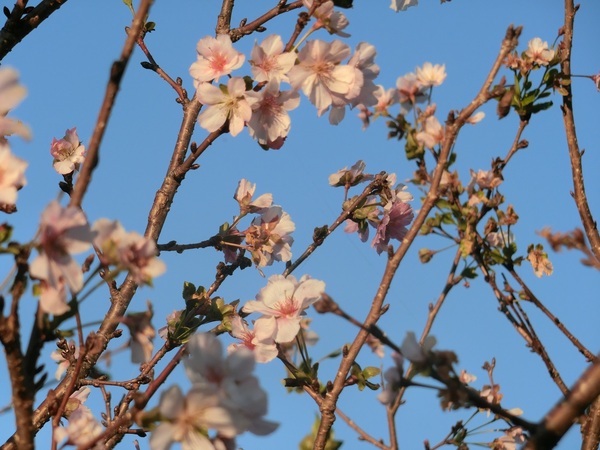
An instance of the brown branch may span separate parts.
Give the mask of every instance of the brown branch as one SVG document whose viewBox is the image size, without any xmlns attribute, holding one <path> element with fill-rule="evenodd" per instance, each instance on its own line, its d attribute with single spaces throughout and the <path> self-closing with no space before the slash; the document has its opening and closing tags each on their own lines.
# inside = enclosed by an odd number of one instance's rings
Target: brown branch
<svg viewBox="0 0 600 450">
<path fill-rule="evenodd" d="M 336 403 L 344 387 L 345 380 L 358 353 L 364 344 L 368 335 L 368 329 L 378 321 L 381 314 L 382 306 L 396 272 L 400 264 L 434 206 L 440 195 L 439 190 L 439 185 L 460 130 L 474 111 L 492 98 L 489 91 L 492 84 L 506 56 L 517 46 L 521 28 L 510 26 L 507 31 L 498 55 L 483 85 L 478 93 L 468 106 L 463 109 L 456 118 L 451 116 L 446 124 L 444 141 L 437 160 L 430 187 L 421 209 L 404 239 L 401 245 L 388 261 L 380 284 L 364 323 L 364 328 L 360 330 L 347 352 L 343 356 L 331 389 L 321 404 L 320 409 L 322 417 L 315 441 L 314 448 L 319 450 L 323 449 L 327 440 L 327 436 L 335 420 Z"/>
<path fill-rule="evenodd" d="M 383 444 L 381 440 L 377 440 L 365 431 L 358 425 L 349 417 L 338 408 L 337 407 L 336 413 L 349 427 L 356 431 L 359 436 L 360 440 L 368 442 L 373 445 L 373 446 L 383 450 L 388 448 Z"/>
<path fill-rule="evenodd" d="M 99 157 L 99 149 L 105 131 L 112 112 L 121 81 L 139 35 L 141 33 L 152 2 L 151 0 L 143 0 L 139 6 L 128 33 L 127 38 L 119 59 L 112 64 L 108 83 L 103 101 L 87 151 L 86 158 L 82 166 L 72 193 L 69 205 L 72 206 L 81 207 L 82 201 L 88 186 L 91 181 L 91 175 L 98 163 Z"/>
<path fill-rule="evenodd" d="M 600 262 L 600 235 L 598 231 L 596 222 L 591 213 L 585 191 L 582 163 L 583 152 L 579 149 L 576 131 L 572 100 L 572 91 L 571 84 L 564 85 L 568 95 L 563 96 L 562 112 L 571 166 L 574 189 L 573 194 L 579 214 L 592 250 L 596 258 Z M 563 76 L 568 80 L 571 75 L 571 56 L 573 36 L 573 28 L 576 11 L 573 0 L 565 0 L 565 12 L 564 33 L 562 46 L 561 65 Z"/>
<path fill-rule="evenodd" d="M 0 61 L 20 42 L 32 31 L 36 28 L 53 13 L 59 9 L 68 0 L 43 0 L 24 17 L 21 16 L 27 1 L 17 1 L 10 17 L 0 31 Z"/>
<path fill-rule="evenodd" d="M 230 36 L 233 42 L 234 42 L 242 38 L 243 36 L 248 35 L 261 28 L 265 23 L 281 14 L 297 9 L 303 6 L 303 1 L 298 0 L 288 5 L 286 0 L 279 0 L 277 5 L 255 20 L 249 23 L 243 21 L 238 28 L 235 28 L 229 31 Z"/>
<path fill-rule="evenodd" d="M 597 399 L 600 394 L 600 359 L 597 359 L 582 375 L 572 388 L 569 394 L 547 413 L 540 425 L 537 432 L 532 434 L 523 450 L 542 450 L 554 448 L 559 441 L 583 413 L 588 406 Z M 584 436 L 584 440 L 582 448 L 594 448 L 592 447 L 586 447 L 588 439 Z"/>
</svg>

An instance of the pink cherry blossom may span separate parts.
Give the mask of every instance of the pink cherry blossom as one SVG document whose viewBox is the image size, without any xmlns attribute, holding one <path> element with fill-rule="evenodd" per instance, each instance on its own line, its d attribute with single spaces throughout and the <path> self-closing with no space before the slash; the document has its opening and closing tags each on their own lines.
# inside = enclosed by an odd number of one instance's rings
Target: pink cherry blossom
<svg viewBox="0 0 600 450">
<path fill-rule="evenodd" d="M 198 123 L 205 129 L 210 132 L 216 131 L 228 121 L 230 135 L 235 136 L 241 132 L 245 124 L 250 121 L 252 114 L 252 110 L 245 96 L 246 94 L 245 83 L 243 79 L 238 77 L 229 78 L 226 88 L 222 89 L 208 83 L 202 83 L 198 86 L 196 94 L 198 100 L 208 107 L 201 112 L 198 117 Z"/>
<path fill-rule="evenodd" d="M 356 91 L 357 74 L 361 72 L 348 65 L 340 65 L 341 61 L 350 55 L 350 50 L 347 45 L 337 40 L 330 43 L 318 40 L 314 40 L 306 43 L 298 55 L 299 63 L 288 73 L 290 83 L 294 89 L 301 89 L 318 111 L 321 116 L 333 103 L 333 95 L 345 96 Z"/>
<path fill-rule="evenodd" d="M 264 82 L 275 81 L 278 85 L 282 81 L 288 81 L 287 74 L 295 64 L 296 56 L 295 52 L 284 52 L 284 45 L 280 35 L 271 35 L 264 40 L 260 45 L 255 44 L 251 53 L 250 63 L 253 76 L 256 82 Z"/>
<path fill-rule="evenodd" d="M 294 91 L 287 91 L 281 92 L 276 82 L 271 80 L 260 92 L 251 91 L 247 93 L 246 97 L 252 109 L 252 116 L 248 123 L 248 127 L 250 135 L 257 140 L 259 144 L 269 146 L 280 138 L 285 138 L 289 133 L 291 126 L 291 122 L 288 111 L 295 109 L 299 105 L 300 99 L 298 93 Z"/>
<path fill-rule="evenodd" d="M 528 45 L 528 49 L 525 51 L 525 55 L 530 59 L 532 63 L 542 66 L 547 66 L 551 62 L 555 54 L 555 50 L 549 49 L 547 41 L 543 41 L 538 37 L 537 37 L 529 41 Z"/>
<path fill-rule="evenodd" d="M 232 425 L 236 434 L 246 431 L 262 435 L 272 433 L 278 425 L 263 418 L 267 413 L 267 399 L 266 394 L 260 386 L 257 378 L 252 374 L 255 364 L 255 359 L 253 352 L 244 347 L 238 349 L 224 357 L 221 343 L 212 333 L 198 333 L 192 337 L 188 343 L 189 358 L 184 363 L 187 375 L 193 383 L 194 388 L 206 392 L 214 393 L 218 398 L 218 404 L 226 408 L 232 420 Z"/>
<path fill-rule="evenodd" d="M 128 327 L 131 337 L 129 342 L 129 346 L 131 350 L 131 362 L 139 364 L 144 363 L 150 360 L 152 355 L 154 346 L 152 340 L 156 336 L 156 332 L 151 323 L 153 315 L 152 305 L 149 301 L 147 304 L 147 311 L 126 314 L 120 321 Z"/>
<path fill-rule="evenodd" d="M 398 93 L 398 100 L 401 106 L 401 112 L 406 115 L 416 104 L 425 101 L 427 97 L 424 87 L 417 78 L 416 74 L 412 73 L 409 73 L 397 79 L 396 86 Z"/>
<path fill-rule="evenodd" d="M 238 339 L 242 342 L 231 344 L 228 348 L 228 352 L 232 352 L 241 347 L 245 347 L 253 352 L 256 362 L 263 363 L 269 362 L 277 356 L 278 352 L 273 336 L 256 329 L 255 323 L 254 330 L 250 329 L 247 323 L 239 315 L 235 315 L 231 322 L 232 329 L 231 334 L 233 337 Z M 262 339 L 257 336 L 262 336 Z"/>
<path fill-rule="evenodd" d="M 282 210 L 281 206 L 272 206 L 261 213 L 261 216 L 254 219 L 250 227 L 244 232 L 246 243 L 251 250 L 253 262 L 259 267 L 264 267 L 270 265 L 275 261 L 282 261 L 286 262 L 290 260 L 292 255 L 291 250 L 291 245 L 293 241 L 291 234 L 295 229 L 295 225 L 288 214 Z"/>
<path fill-rule="evenodd" d="M 174 385 L 161 394 L 159 409 L 162 421 L 158 427 L 152 431 L 150 438 L 150 450 L 166 450 L 170 448 L 173 442 L 181 442 L 183 450 L 214 450 L 214 446 L 206 435 L 210 429 L 216 430 L 221 434 L 228 437 L 234 437 L 237 433 L 233 417 L 230 411 L 221 405 L 219 396 L 213 393 L 193 388 L 185 397 L 178 385 Z"/>
<path fill-rule="evenodd" d="M 432 149 L 443 141 L 444 137 L 444 129 L 438 120 L 435 116 L 431 116 L 426 119 L 422 130 L 416 134 L 416 139 L 418 143 L 428 148 Z"/>
<path fill-rule="evenodd" d="M 54 159 L 53 164 L 54 169 L 60 174 L 68 174 L 79 169 L 80 164 L 84 162 L 85 156 L 84 158 L 85 147 L 81 144 L 75 128 L 66 130 L 64 137 L 59 140 L 53 138 L 51 146 L 50 152 Z"/>
<path fill-rule="evenodd" d="M 31 139 L 31 133 L 28 127 L 21 122 L 17 120 L 6 117 L 7 113 L 21 102 L 26 95 L 27 91 L 26 88 L 19 84 L 18 73 L 13 69 L 4 67 L 0 69 L 0 140 L 5 140 L 4 137 L 15 134 L 20 136 L 25 139 Z"/>
<path fill-rule="evenodd" d="M 253 184 L 245 179 L 239 181 L 234 198 L 240 205 L 240 212 L 244 214 L 247 213 L 252 213 L 261 212 L 272 205 L 272 194 L 263 194 L 255 200 L 252 200 L 257 184 Z"/>
<path fill-rule="evenodd" d="M 358 160 L 349 170 L 347 167 L 329 176 L 329 184 L 334 187 L 349 186 L 355 186 L 362 182 L 374 179 L 374 176 L 369 174 L 364 174 L 364 170 L 366 166 L 363 160 Z"/>
<path fill-rule="evenodd" d="M 66 313 L 69 309 L 65 299 L 67 286 L 72 294 L 77 293 L 83 286 L 83 276 L 81 268 L 71 255 L 85 251 L 90 247 L 93 234 L 82 211 L 75 207 L 63 208 L 55 201 L 48 205 L 42 214 L 37 248 L 39 252 L 38 256 L 30 265 L 29 271 L 32 277 L 41 280 L 42 292 L 40 298 L 40 305 L 45 312 L 56 315 Z"/>
<path fill-rule="evenodd" d="M 418 80 L 422 86 L 427 87 L 438 86 L 442 84 L 445 79 L 447 75 L 445 71 L 445 65 L 438 65 L 440 64 L 433 65 L 427 61 L 422 67 L 416 67 L 416 75 Z"/>
<path fill-rule="evenodd" d="M 244 55 L 233 48 L 231 40 L 228 34 L 220 34 L 216 38 L 209 36 L 201 39 L 197 45 L 198 60 L 192 64 L 189 70 L 197 88 L 200 83 L 213 80 L 218 81 L 220 77 L 231 73 L 232 71 L 241 67 L 245 59 Z"/>
<path fill-rule="evenodd" d="M 157 258 L 157 249 L 154 241 L 135 232 L 126 232 L 118 221 L 111 221 L 107 219 L 99 219 L 94 224 L 93 229 L 96 233 L 94 244 L 98 250 L 100 259 L 105 266 L 114 265 L 117 271 L 127 270 L 138 285 L 152 284 L 152 279 L 164 273 L 166 269 L 165 263 Z"/>
<path fill-rule="evenodd" d="M 376 235 L 372 242 L 372 246 L 376 249 L 379 254 L 383 252 L 392 238 L 401 242 L 408 230 L 407 227 L 414 218 L 414 214 L 410 205 L 398 198 L 396 201 L 387 203 L 384 208 L 383 216 L 377 227 Z"/>
<path fill-rule="evenodd" d="M 17 191 L 21 188 L 26 185 L 25 173 L 28 163 L 12 154 L 8 145 L 6 142 L 0 142 L 0 205 L 15 205 L 17 198 Z"/>
<path fill-rule="evenodd" d="M 284 343 L 292 341 L 300 331 L 300 322 L 305 310 L 320 298 L 325 289 L 325 282 L 313 279 L 305 275 L 298 281 L 292 276 L 284 277 L 280 275 L 274 275 L 269 278 L 268 283 L 256 296 L 256 300 L 248 301 L 242 309 L 246 313 L 256 312 L 263 315 L 255 323 L 256 327 L 274 335 L 274 340 L 279 343 Z"/>
<path fill-rule="evenodd" d="M 324 2 L 315 9 L 312 14 L 317 20 L 311 29 L 316 30 L 324 28 L 331 34 L 335 34 L 345 38 L 351 36 L 341 30 L 345 29 L 350 23 L 342 12 L 334 10 L 334 5 L 333 1 L 329 0 Z M 303 3 L 310 12 L 313 6 L 314 0 L 303 0 Z"/>
<path fill-rule="evenodd" d="M 63 445 L 85 446 L 102 433 L 104 429 L 93 415 L 90 409 L 82 404 L 89 394 L 89 388 L 83 388 L 84 390 L 77 391 L 71 395 L 69 401 L 72 404 L 66 408 L 69 410 L 68 419 L 68 425 L 56 428 L 54 432 L 54 438 L 55 442 L 65 441 Z M 103 444 L 99 443 L 90 448 L 97 450 L 104 448 Z"/>
</svg>

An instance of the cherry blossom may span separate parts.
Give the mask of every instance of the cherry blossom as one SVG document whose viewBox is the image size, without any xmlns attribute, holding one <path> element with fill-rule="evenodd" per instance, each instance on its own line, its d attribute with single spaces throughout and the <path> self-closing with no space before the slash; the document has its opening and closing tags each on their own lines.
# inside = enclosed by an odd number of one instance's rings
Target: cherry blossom
<svg viewBox="0 0 600 450">
<path fill-rule="evenodd" d="M 64 137 L 59 140 L 53 138 L 51 146 L 50 152 L 54 159 L 53 164 L 54 169 L 60 174 L 65 175 L 79 169 L 80 164 L 84 162 L 85 156 L 84 158 L 85 147 L 81 144 L 75 128 L 66 130 Z"/>
<path fill-rule="evenodd" d="M 252 114 L 252 110 L 245 96 L 246 92 L 245 82 L 242 78 L 236 77 L 228 79 L 227 86 L 222 89 L 208 83 L 201 83 L 197 88 L 196 95 L 199 101 L 208 107 L 201 112 L 198 117 L 198 124 L 209 132 L 214 132 L 223 126 L 229 120 L 229 131 L 232 136 L 238 135 L 250 119 Z"/>
<path fill-rule="evenodd" d="M 391 238 L 402 241 L 408 230 L 407 227 L 415 216 L 411 206 L 398 198 L 396 201 L 387 203 L 384 207 L 383 216 L 377 227 L 376 235 L 372 242 L 372 245 L 380 255 L 387 247 Z"/>
<path fill-rule="evenodd" d="M 496 174 L 492 170 L 488 171 L 480 170 L 477 173 L 470 169 L 471 179 L 467 189 L 471 191 L 476 183 L 480 189 L 493 189 L 499 186 L 503 181 L 502 177 Z"/>
<path fill-rule="evenodd" d="M 537 37 L 529 41 L 528 45 L 528 49 L 525 51 L 525 55 L 530 59 L 532 63 L 542 66 L 546 66 L 551 62 L 555 54 L 555 50 L 549 49 L 547 41 L 543 41 L 538 37 Z"/>
<path fill-rule="evenodd" d="M 311 29 L 316 30 L 324 28 L 331 34 L 335 34 L 345 38 L 351 36 L 341 30 L 345 29 L 349 24 L 349 22 L 343 13 L 334 10 L 334 2 L 330 0 L 324 2 L 315 9 L 312 14 L 317 20 Z M 314 1 L 312 0 L 303 0 L 303 3 L 309 11 L 312 9 Z"/>
<path fill-rule="evenodd" d="M 250 329 L 245 321 L 239 315 L 235 315 L 231 322 L 232 331 L 231 335 L 241 341 L 240 343 L 229 344 L 228 352 L 232 352 L 241 347 L 245 347 L 253 352 L 256 362 L 263 363 L 269 362 L 277 356 L 278 352 L 273 336 L 268 336 L 268 333 L 257 332 L 264 337 L 260 340 L 257 336 L 256 325 L 254 330 Z"/>
<path fill-rule="evenodd" d="M 245 179 L 239 181 L 234 198 L 240 205 L 240 211 L 242 214 L 249 213 L 261 212 L 272 205 L 272 194 L 263 194 L 253 201 L 252 198 L 256 188 L 256 184 L 253 184 Z"/>
<path fill-rule="evenodd" d="M 300 103 L 299 93 L 292 91 L 280 91 L 278 85 L 275 81 L 271 81 L 259 92 L 251 91 L 247 93 L 246 97 L 252 109 L 252 115 L 248 123 L 249 134 L 258 141 L 261 145 L 269 147 L 280 138 L 285 138 L 289 133 L 291 126 L 291 122 L 288 111 L 295 109 Z"/>
<path fill-rule="evenodd" d="M 380 402 L 386 405 L 391 404 L 395 398 L 401 386 L 401 382 L 403 375 L 403 367 L 404 357 L 400 354 L 394 351 L 391 355 L 394 362 L 395 366 L 387 369 L 384 374 L 385 383 L 381 393 L 377 397 Z"/>
<path fill-rule="evenodd" d="M 527 259 L 529 260 L 533 268 L 534 274 L 538 277 L 542 277 L 545 273 L 545 275 L 550 276 L 553 272 L 553 266 L 548 257 L 547 253 L 544 252 L 542 246 L 538 244 L 539 245 L 533 246 L 534 245 L 529 246 Z"/>
<path fill-rule="evenodd" d="M 28 127 L 19 121 L 6 117 L 7 113 L 21 102 L 26 95 L 27 91 L 26 88 L 19 84 L 19 77 L 18 72 L 11 68 L 3 68 L 0 68 L 0 140 L 5 141 L 4 137 L 15 134 L 20 136 L 25 139 L 31 139 L 31 133 Z"/>
<path fill-rule="evenodd" d="M 289 73 L 290 83 L 294 89 L 301 89 L 318 111 L 320 117 L 333 103 L 333 95 L 348 96 L 348 94 L 356 92 L 357 73 L 361 74 L 355 67 L 339 64 L 350 55 L 350 50 L 347 45 L 338 40 L 329 43 L 319 40 L 314 40 L 306 43 L 298 55 L 300 63 L 293 67 Z"/>
<path fill-rule="evenodd" d="M 129 343 L 131 350 L 131 361 L 138 364 L 145 363 L 151 359 L 154 346 L 152 340 L 156 336 L 156 332 L 151 323 L 153 315 L 152 305 L 149 301 L 147 304 L 147 311 L 126 314 L 120 321 L 127 326 L 130 332 L 131 336 Z"/>
<path fill-rule="evenodd" d="M 416 72 L 417 80 L 425 87 L 429 87 L 438 86 L 442 84 L 445 79 L 447 75 L 445 71 L 445 65 L 438 65 L 440 64 L 433 65 L 427 61 L 422 67 L 417 67 Z"/>
<path fill-rule="evenodd" d="M 416 339 L 415 332 L 408 332 L 402 344 L 400 349 L 404 357 L 413 363 L 421 364 L 427 361 L 428 356 L 436 342 L 435 336 L 427 336 L 421 345 Z"/>
<path fill-rule="evenodd" d="M 98 219 L 92 227 L 96 234 L 94 244 L 98 250 L 100 259 L 105 266 L 114 265 L 117 271 L 127 270 L 138 285 L 151 284 L 153 278 L 163 274 L 166 269 L 164 262 L 157 258 L 157 249 L 154 241 L 135 232 L 126 232 L 118 221 L 111 221 L 107 219 Z"/>
<path fill-rule="evenodd" d="M 30 264 L 30 275 L 34 278 L 42 280 L 41 287 L 40 305 L 45 312 L 57 315 L 65 313 L 69 310 L 66 300 L 66 286 L 72 294 L 77 293 L 83 286 L 83 275 L 80 267 L 71 255 L 83 252 L 89 248 L 93 238 L 93 234 L 82 211 L 75 207 L 63 208 L 55 201 L 48 205 L 42 214 L 37 247 L 40 255 Z"/>
<path fill-rule="evenodd" d="M 259 385 L 258 380 L 252 373 L 255 365 L 255 358 L 253 352 L 244 347 L 238 349 L 230 353 L 224 358 L 222 344 L 212 333 L 198 333 L 191 338 L 188 344 L 189 358 L 184 361 L 187 376 L 192 381 L 194 389 L 214 393 L 218 398 L 218 404 L 227 409 L 236 435 L 246 431 L 261 435 L 268 434 L 277 429 L 277 424 L 263 419 L 267 412 L 267 399 L 266 394 Z"/>
<path fill-rule="evenodd" d="M 374 179 L 373 175 L 363 173 L 366 166 L 363 160 L 358 160 L 349 170 L 347 167 L 329 176 L 329 184 L 334 187 L 349 186 L 355 186 L 362 182 Z"/>
<path fill-rule="evenodd" d="M 264 40 L 260 45 L 255 44 L 252 50 L 250 62 L 253 77 L 256 82 L 264 82 L 275 81 L 278 86 L 281 81 L 288 81 L 287 74 L 295 64 L 296 56 L 295 52 L 284 52 L 284 45 L 280 35 L 271 35 Z"/>
<path fill-rule="evenodd" d="M 255 323 L 255 327 L 267 333 L 273 333 L 275 342 L 282 343 L 293 341 L 300 329 L 300 322 L 305 310 L 320 298 L 325 289 L 325 282 L 313 279 L 306 275 L 298 280 L 292 276 L 273 275 L 269 279 L 267 285 L 256 295 L 256 300 L 248 301 L 243 308 L 244 313 L 256 312 L 263 315 Z"/>
<path fill-rule="evenodd" d="M 396 84 L 396 88 L 398 92 L 398 100 L 401 106 L 401 112 L 406 115 L 416 104 L 424 101 L 427 97 L 424 87 L 417 78 L 417 75 L 411 72 L 397 79 Z"/>
<path fill-rule="evenodd" d="M 249 247 L 252 254 L 253 262 L 259 267 L 264 267 L 270 265 L 275 261 L 282 261 L 286 262 L 290 260 L 292 255 L 291 250 L 291 246 L 293 239 L 290 233 L 295 230 L 295 225 L 288 214 L 282 210 L 281 206 L 272 206 L 262 212 L 261 216 L 254 219 L 250 227 L 244 232 L 246 243 Z"/>
<path fill-rule="evenodd" d="M 426 119 L 422 130 L 416 134 L 416 139 L 418 143 L 428 148 L 432 149 L 443 141 L 444 137 L 444 129 L 438 120 L 435 116 L 431 116 Z"/>
<path fill-rule="evenodd" d="M 15 205 L 17 198 L 17 191 L 21 188 L 26 185 L 26 181 L 24 173 L 28 163 L 12 154 L 8 145 L 6 142 L 0 142 L 0 205 Z"/>
<path fill-rule="evenodd" d="M 213 429 L 228 437 L 234 437 L 237 433 L 232 415 L 228 409 L 222 406 L 218 395 L 201 389 L 193 388 L 184 396 L 179 386 L 174 385 L 161 394 L 159 409 L 162 421 L 150 436 L 150 449 L 155 450 L 168 450 L 174 442 L 181 442 L 183 450 L 214 450 L 214 446 L 206 435 L 209 429 Z"/>
<path fill-rule="evenodd" d="M 220 77 L 231 73 L 232 71 L 241 67 L 245 59 L 244 55 L 233 48 L 230 36 L 227 34 L 220 34 L 215 38 L 210 36 L 200 39 L 197 45 L 198 60 L 192 64 L 189 70 L 197 89 L 200 83 L 213 80 L 218 81 Z"/>
<path fill-rule="evenodd" d="M 391 0 L 391 3 L 390 8 L 397 12 L 406 10 L 410 7 L 419 5 L 418 4 L 418 0 Z"/>
<path fill-rule="evenodd" d="M 71 395 L 65 412 L 68 413 L 68 425 L 56 428 L 54 432 L 54 439 L 57 443 L 63 441 L 65 445 L 86 446 L 95 438 L 99 436 L 104 430 L 103 428 L 93 415 L 90 409 L 82 404 L 89 394 L 89 388 L 83 388 Z M 92 448 L 95 450 L 99 450 L 105 447 L 100 443 L 96 443 Z"/>
</svg>

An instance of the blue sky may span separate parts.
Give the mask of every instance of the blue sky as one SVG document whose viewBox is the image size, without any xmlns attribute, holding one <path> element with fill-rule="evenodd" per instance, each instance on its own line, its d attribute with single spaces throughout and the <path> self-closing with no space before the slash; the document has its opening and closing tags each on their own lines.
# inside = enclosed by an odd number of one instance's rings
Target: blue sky
<svg viewBox="0 0 600 450">
<path fill-rule="evenodd" d="M 294 255 L 300 255 L 312 239 L 313 228 L 333 221 L 340 212 L 344 191 L 328 187 L 328 175 L 362 158 L 370 173 L 395 172 L 400 180 L 410 179 L 415 166 L 404 158 L 403 144 L 388 139 L 384 121 L 376 121 L 364 132 L 354 110 L 348 112 L 343 123 L 333 128 L 303 96 L 300 107 L 292 113 L 292 130 L 283 149 L 264 153 L 245 132 L 235 138 L 223 136 L 199 160 L 200 168 L 188 175 L 178 193 L 160 240 L 187 243 L 205 240 L 238 211 L 232 196 L 241 177 L 257 183 L 257 193 L 270 192 L 296 224 Z M 13 152 L 28 161 L 27 185 L 19 194 L 18 213 L 6 219 L 15 226 L 15 238 L 27 242 L 35 233 L 41 209 L 57 196 L 59 176 L 53 171 L 49 142 L 74 126 L 86 146 L 93 129 L 111 64 L 119 54 L 131 16 L 120 0 L 105 2 L 69 2 L 5 58 L 4 64 L 18 69 L 30 95 L 12 114 L 32 126 L 34 139 L 29 143 L 12 139 Z M 552 43 L 562 22 L 562 2 L 542 0 L 495 2 L 457 0 L 441 5 L 435 0 L 422 0 L 419 6 L 397 14 L 389 9 L 387 0 L 357 1 L 353 9 L 344 11 L 350 22 L 348 44 L 352 47 L 365 40 L 376 46 L 381 73 L 376 82 L 388 88 L 395 86 L 396 79 L 426 62 L 445 64 L 448 78 L 434 93 L 439 118 L 468 104 L 481 86 L 509 24 L 524 25 L 520 48 L 521 52 L 533 36 Z M 126 229 L 143 232 L 154 193 L 160 185 L 178 131 L 181 112 L 174 91 L 155 74 L 140 67 L 143 54 L 137 49 L 126 72 L 101 150 L 100 163 L 83 206 L 91 222 L 101 217 L 121 220 Z M 469 289 L 459 286 L 452 292 L 433 329 L 439 348 L 455 350 L 463 368 L 478 376 L 475 388 L 487 383 L 482 364 L 496 357 L 495 381 L 502 386 L 504 407 L 522 407 L 528 420 L 537 420 L 561 397 L 538 357 L 531 353 L 502 316 L 489 288 L 478 278 Z M 507 168 L 501 190 L 522 219 L 514 230 L 522 254 L 530 242 L 542 242 L 536 232 L 546 226 L 562 232 L 581 225 L 570 193 L 572 185 L 560 109 L 556 107 L 533 118 L 523 137 L 531 143 Z M 327 283 L 327 292 L 355 317 L 364 318 L 383 272 L 386 260 L 354 235 L 335 233 L 295 274 L 308 274 Z M 537 295 L 594 353 L 599 350 L 597 274 L 580 264 L 578 253 L 550 254 L 556 274 L 539 280 L 526 263 L 520 271 Z M 380 326 L 399 344 L 408 330 L 420 333 L 427 316 L 427 305 L 439 296 L 454 250 L 442 253 L 425 266 L 416 257 L 419 247 L 445 248 L 445 241 L 429 239 L 415 242 L 401 266 L 387 300 L 391 306 Z M 158 27 L 145 41 L 159 64 L 173 77 L 181 77 L 190 92 L 193 88 L 187 69 L 195 59 L 195 42 L 213 33 L 220 2 L 155 2 L 150 18 Z M 269 418 L 283 423 L 277 432 L 265 438 L 243 435 L 238 442 L 243 449 L 294 448 L 309 430 L 318 407 L 306 396 L 288 395 L 280 385 L 284 369 L 276 361 L 257 369 L 270 400 Z M 162 255 L 169 272 L 155 280 L 155 288 L 140 288 L 130 310 L 143 310 L 147 299 L 153 301 L 157 328 L 173 309 L 184 307 L 180 294 L 183 281 L 209 286 L 222 255 L 210 249 Z M 506 154 L 519 121 L 514 113 L 498 122 L 493 101 L 481 109 L 487 114 L 481 123 L 464 129 L 457 143 L 458 171 L 466 185 L 469 169 L 488 169 L 492 158 Z M 410 390 L 397 418 L 401 448 L 421 448 L 424 438 L 437 443 L 457 420 L 468 418 L 469 411 L 442 413 L 434 392 Z M 600 96 L 589 79 L 573 80 L 575 114 L 580 147 L 585 150 L 587 192 L 592 211 L 600 212 L 600 183 L 594 170 L 600 166 L 600 130 L 596 122 Z M 600 69 L 598 54 L 600 3 L 583 0 L 576 21 L 572 72 L 595 75 Z M 575 381 L 587 363 L 537 310 L 526 308 L 568 385 Z M 387 440 L 384 411 L 376 399 L 377 392 L 346 390 L 339 407 L 374 436 Z M 356 330 L 344 322 L 311 312 L 313 328 L 321 337 L 312 354 L 316 360 L 352 340 Z M 250 301 L 267 281 L 255 269 L 246 269 L 224 284 L 218 294 L 228 300 Z M 248 55 L 253 43 L 272 33 L 291 34 L 295 13 L 275 19 L 261 36 L 248 36 L 235 46 Z M 259 15 L 274 3 L 263 1 L 237 2 L 233 23 Z M 128 363 L 128 353 L 116 356 L 110 369 L 115 379 L 133 377 L 137 368 Z M 99 319 L 109 304 L 108 294 L 100 290 L 87 302 L 90 320 Z M 368 448 L 339 420 L 334 430 L 347 449 Z M 360 354 L 359 364 L 390 367 L 389 350 L 382 362 L 367 350 Z M 334 377 L 337 360 L 322 363 L 322 380 Z M 7 437 L 12 416 L 0 416 L 0 439 Z M 560 448 L 573 448 L 579 433 L 574 429 Z M 23 314 L 35 311 L 35 299 L 29 298 L 22 302 Z M 267 276 L 284 271 L 281 264 L 263 270 Z M 182 369 L 169 382 L 186 384 Z M 11 261 L 1 258 L 0 273 L 7 273 Z M 415 208 L 419 209 L 419 192 L 411 186 Z M 200 143 L 205 133 L 198 126 L 193 139 Z M 0 404 L 8 403 L 8 391 L 0 392 Z M 247 63 L 235 75 L 250 74 Z M 490 442 L 495 435 L 481 435 L 482 442 Z M 332 40 L 324 30 L 317 38 Z"/>
</svg>

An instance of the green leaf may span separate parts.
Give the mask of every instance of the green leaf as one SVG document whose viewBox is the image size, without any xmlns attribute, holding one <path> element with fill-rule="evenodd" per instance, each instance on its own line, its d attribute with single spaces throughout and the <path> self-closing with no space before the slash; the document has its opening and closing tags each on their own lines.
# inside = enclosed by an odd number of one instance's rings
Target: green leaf
<svg viewBox="0 0 600 450">
<path fill-rule="evenodd" d="M 122 0 L 125 5 L 129 8 L 133 15 L 135 15 L 135 9 L 134 11 L 132 0 Z"/>
<path fill-rule="evenodd" d="M 552 100 L 548 102 L 545 102 L 536 104 L 532 106 L 531 111 L 532 114 L 540 112 L 549 109 L 553 104 Z"/>
<path fill-rule="evenodd" d="M 190 282 L 185 281 L 184 283 L 182 295 L 183 299 L 187 302 L 187 301 L 191 300 L 196 291 L 196 288 L 194 284 Z"/>
</svg>

